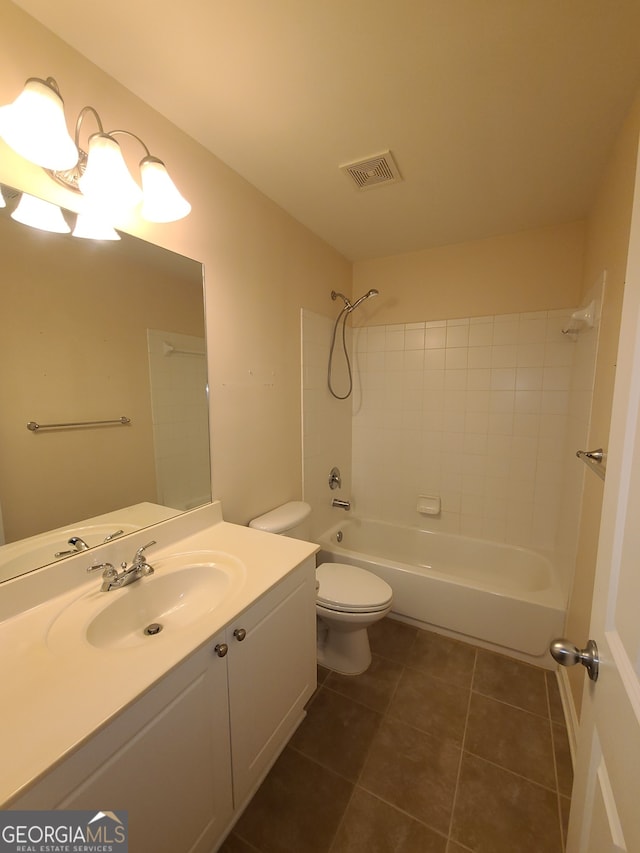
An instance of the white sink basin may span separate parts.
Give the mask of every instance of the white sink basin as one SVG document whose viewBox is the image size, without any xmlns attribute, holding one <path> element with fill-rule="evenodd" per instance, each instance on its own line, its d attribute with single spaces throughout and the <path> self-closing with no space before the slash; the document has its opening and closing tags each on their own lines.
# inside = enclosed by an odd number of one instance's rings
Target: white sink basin
<svg viewBox="0 0 640 853">
<path fill-rule="evenodd" d="M 208 551 L 180 554 L 151 562 L 155 572 L 125 587 L 107 592 L 100 591 L 100 578 L 96 577 L 96 588 L 71 602 L 52 623 L 47 636 L 47 643 L 53 651 L 68 651 L 71 645 L 87 644 L 98 649 L 117 650 L 157 642 L 157 638 L 170 636 L 202 620 L 242 586 L 245 576 L 244 564 L 230 555 Z"/>
</svg>

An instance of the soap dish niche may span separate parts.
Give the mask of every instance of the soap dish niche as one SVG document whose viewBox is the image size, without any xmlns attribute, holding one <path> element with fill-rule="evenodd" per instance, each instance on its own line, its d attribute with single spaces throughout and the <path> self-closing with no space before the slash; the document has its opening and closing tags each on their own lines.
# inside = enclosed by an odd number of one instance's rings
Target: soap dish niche
<svg viewBox="0 0 640 853">
<path fill-rule="evenodd" d="M 434 516 L 440 515 L 441 511 L 441 500 L 439 496 L 427 495 L 418 495 L 417 512 L 423 515 Z"/>
</svg>

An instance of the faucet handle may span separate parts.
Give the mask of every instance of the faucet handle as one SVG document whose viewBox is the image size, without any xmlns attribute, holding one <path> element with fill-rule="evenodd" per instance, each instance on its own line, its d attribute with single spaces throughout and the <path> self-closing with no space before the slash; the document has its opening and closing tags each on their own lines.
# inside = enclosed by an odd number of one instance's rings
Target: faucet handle
<svg viewBox="0 0 640 853">
<path fill-rule="evenodd" d="M 142 562 L 144 560 L 143 553 L 146 549 L 156 544 L 156 540 L 152 540 L 152 541 L 140 547 L 136 552 L 133 562 L 136 563 Z"/>
<path fill-rule="evenodd" d="M 96 571 L 101 570 L 105 573 L 116 573 L 114 566 L 110 563 L 106 562 L 104 563 L 99 563 L 91 565 L 85 570 L 89 573 Z"/>
<path fill-rule="evenodd" d="M 124 531 L 121 529 L 118 530 L 113 532 L 109 534 L 104 538 L 103 543 L 103 544 L 107 543 L 120 536 L 124 534 Z"/>
</svg>

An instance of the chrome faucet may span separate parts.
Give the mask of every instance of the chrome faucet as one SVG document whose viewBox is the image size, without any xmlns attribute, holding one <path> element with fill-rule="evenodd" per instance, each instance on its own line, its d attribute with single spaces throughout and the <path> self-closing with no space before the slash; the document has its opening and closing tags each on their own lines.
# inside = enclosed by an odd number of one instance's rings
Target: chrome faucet
<svg viewBox="0 0 640 853">
<path fill-rule="evenodd" d="M 351 508 L 351 503 L 349 500 L 345 500 L 337 498 L 332 499 L 332 507 L 344 509 L 345 511 L 349 511 Z"/>
<path fill-rule="evenodd" d="M 120 529 L 110 534 L 109 534 L 104 538 L 103 543 L 107 543 L 120 536 L 124 534 L 124 530 Z"/>
<path fill-rule="evenodd" d="M 149 547 L 157 543 L 153 540 L 137 550 L 131 565 L 127 568 L 126 560 L 121 563 L 120 571 L 116 570 L 112 564 L 107 562 L 93 565 L 87 568 L 87 572 L 102 570 L 102 582 L 101 591 L 106 592 L 123 587 L 138 580 L 142 577 L 154 573 L 154 569 L 147 561 L 143 552 Z"/>
<path fill-rule="evenodd" d="M 77 536 L 73 536 L 68 540 L 68 544 L 72 545 L 74 549 L 57 552 L 55 553 L 55 557 L 57 558 L 81 552 L 89 549 L 90 547 L 83 539 Z"/>
</svg>

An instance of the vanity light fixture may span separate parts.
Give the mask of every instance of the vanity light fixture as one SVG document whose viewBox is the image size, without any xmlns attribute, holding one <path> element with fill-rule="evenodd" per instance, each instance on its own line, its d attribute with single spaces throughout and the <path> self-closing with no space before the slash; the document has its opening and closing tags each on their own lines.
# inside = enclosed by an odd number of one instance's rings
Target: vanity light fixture
<svg viewBox="0 0 640 853">
<path fill-rule="evenodd" d="M 110 241 L 117 241 L 121 239 L 120 235 L 109 223 L 90 213 L 81 213 L 77 215 L 75 226 L 72 233 L 73 237 L 88 239 Z"/>
<path fill-rule="evenodd" d="M 72 232 L 73 237 L 105 241 L 116 241 L 122 238 L 109 222 L 89 211 L 75 214 L 68 211 L 64 213 L 59 206 L 28 194 L 0 185 L 0 208 L 7 208 L 7 213 L 16 221 L 24 225 L 41 230 L 64 234 L 71 232 L 70 224 L 75 216 L 75 225 Z"/>
<path fill-rule="evenodd" d="M 64 112 L 64 104 L 55 80 L 50 77 L 45 80 L 30 77 L 26 82 L 23 90 L 14 102 L 0 108 L 0 135 L 13 150 L 27 160 L 47 169 L 70 169 L 78 160 L 77 149 L 67 130 Z"/>
<path fill-rule="evenodd" d="M 23 192 L 17 207 L 11 214 L 11 218 L 25 225 L 42 230 L 57 233 L 69 233 L 71 230 L 62 213 L 61 209 L 56 205 Z"/>
<path fill-rule="evenodd" d="M 171 179 L 163 162 L 152 155 L 140 137 L 128 130 L 105 131 L 99 115 L 93 106 L 85 106 L 78 115 L 73 140 L 68 134 L 64 117 L 64 107 L 56 81 L 52 77 L 45 80 L 29 78 L 23 91 L 13 103 L 0 108 L 0 137 L 19 154 L 32 162 L 45 168 L 55 180 L 70 189 L 83 195 L 92 211 L 111 222 L 127 214 L 141 202 L 140 215 L 150 222 L 170 222 L 186 217 L 192 208 L 180 193 Z M 126 164 L 116 135 L 134 139 L 142 146 L 145 155 L 139 164 L 142 189 L 134 179 Z M 99 130 L 89 135 L 86 154 L 80 147 L 80 132 L 87 115 L 92 115 Z"/>
</svg>

